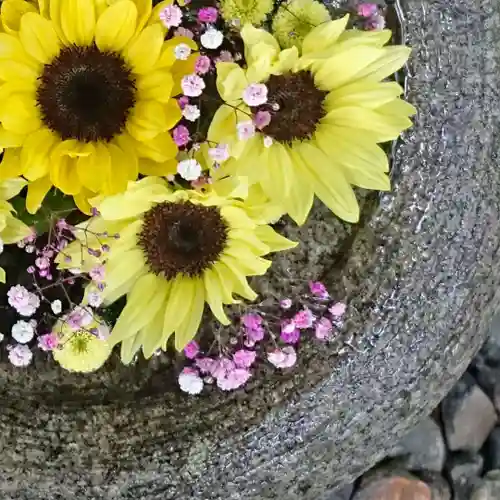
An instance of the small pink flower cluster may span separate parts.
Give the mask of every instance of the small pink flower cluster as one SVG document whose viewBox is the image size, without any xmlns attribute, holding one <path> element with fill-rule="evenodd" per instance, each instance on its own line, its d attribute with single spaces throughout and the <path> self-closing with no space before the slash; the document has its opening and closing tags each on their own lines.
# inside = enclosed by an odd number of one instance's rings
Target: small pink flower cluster
<svg viewBox="0 0 500 500">
<path fill-rule="evenodd" d="M 191 341 L 184 350 L 185 357 L 193 361 L 193 365 L 183 369 L 178 378 L 179 385 L 182 391 L 192 394 L 198 394 L 203 390 L 204 384 L 211 384 L 215 381 L 218 388 L 224 391 L 229 391 L 237 389 L 243 386 L 252 376 L 250 369 L 255 362 L 257 355 L 255 351 L 244 349 L 239 349 L 230 354 L 216 358 L 202 355 L 199 346 L 195 341 Z"/>
<path fill-rule="evenodd" d="M 92 308 L 99 308 L 102 302 L 101 294 L 105 287 L 105 267 L 97 264 L 87 275 L 81 271 L 79 263 L 69 270 L 69 274 L 59 272 L 53 276 L 56 271 L 55 259 L 59 254 L 67 264 L 72 264 L 72 258 L 64 250 L 70 241 L 74 240 L 77 231 L 83 231 L 96 237 L 99 242 L 111 237 L 118 240 L 119 234 L 111 235 L 103 233 L 95 233 L 86 228 L 72 226 L 63 219 L 53 220 L 48 241 L 40 250 L 37 246 L 40 241 L 34 233 L 17 245 L 29 254 L 33 254 L 34 264 L 27 268 L 27 272 L 32 278 L 32 291 L 19 284 L 11 286 L 7 293 L 8 304 L 22 317 L 36 317 L 29 321 L 19 320 L 11 328 L 11 338 L 18 343 L 6 346 L 10 362 L 15 366 L 22 367 L 30 364 L 33 357 L 32 347 L 37 347 L 43 351 L 51 351 L 59 346 L 59 336 L 48 329 L 52 329 L 52 323 L 47 324 L 47 318 L 54 323 L 59 319 L 65 322 L 74 330 L 85 328 L 94 320 Z M 55 291 L 57 286 L 62 290 L 61 297 L 69 300 L 70 295 L 66 289 L 66 285 L 73 285 L 79 278 L 91 283 L 87 290 L 85 306 L 80 306 L 73 303 L 66 304 L 68 310 L 63 316 L 63 302 L 58 299 L 50 301 L 45 294 L 49 291 Z M 82 244 L 82 251 L 95 256 L 99 256 L 109 251 L 109 246 L 103 242 L 98 249 L 88 247 Z M 105 337 L 107 333 L 98 328 L 94 334 L 100 337 Z M 50 304 L 50 312 L 45 311 L 40 307 L 42 303 Z M 52 282 L 41 285 L 40 278 Z M 5 338 L 1 334 L 0 343 Z M 44 332 L 38 335 L 37 330 Z"/>
<path fill-rule="evenodd" d="M 277 318 L 265 313 L 248 312 L 240 317 L 241 328 L 239 334 L 230 338 L 229 345 L 219 345 L 219 355 L 215 356 L 202 352 L 198 343 L 194 340 L 185 347 L 184 353 L 189 363 L 179 375 L 178 382 L 182 391 L 192 395 L 201 393 L 206 384 L 210 385 L 215 383 L 218 388 L 224 391 L 236 390 L 244 386 L 252 375 L 251 369 L 259 359 L 266 360 L 277 369 L 288 369 L 296 365 L 298 356 L 298 344 L 305 338 L 326 342 L 335 338 L 335 334 L 342 325 L 342 320 L 346 310 L 345 303 L 331 301 L 330 295 L 322 282 L 309 282 L 309 292 L 296 304 L 289 298 L 282 299 L 279 304 L 286 317 Z M 278 337 L 274 332 L 277 328 L 280 332 Z"/>
<path fill-rule="evenodd" d="M 375 3 L 361 3 L 357 8 L 357 15 L 364 19 L 363 25 L 364 29 L 370 31 L 374 31 L 381 30 L 385 28 L 385 17 L 381 14 L 379 5 Z"/>
</svg>

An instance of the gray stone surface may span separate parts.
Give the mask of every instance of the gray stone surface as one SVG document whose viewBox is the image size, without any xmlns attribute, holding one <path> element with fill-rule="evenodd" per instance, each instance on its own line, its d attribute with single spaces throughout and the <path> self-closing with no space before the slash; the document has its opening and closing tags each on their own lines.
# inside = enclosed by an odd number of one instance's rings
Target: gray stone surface
<svg viewBox="0 0 500 500">
<path fill-rule="evenodd" d="M 354 489 L 354 484 L 350 484 L 345 486 L 338 490 L 333 493 L 327 500 L 350 500 L 352 496 Z"/>
<path fill-rule="evenodd" d="M 452 486 L 454 500 L 470 500 L 471 493 L 476 486 L 480 483 L 480 478 L 483 468 L 483 459 L 481 455 L 475 455 L 460 452 L 451 456 L 446 466 L 450 482 Z"/>
<path fill-rule="evenodd" d="M 339 225 L 321 209 L 299 233 L 305 246 L 287 258 L 289 266 L 315 276 L 324 269 L 330 283 L 347 292 L 352 318 L 346 328 L 358 339 L 356 351 L 342 358 L 307 349 L 300 358 L 301 369 L 290 376 L 261 378 L 245 392 L 226 397 L 185 398 L 167 386 L 169 372 L 139 365 L 128 372 L 117 367 L 94 377 L 69 376 L 54 369 L 48 375 L 37 360 L 37 371 L 13 372 L 3 366 L 0 371 L 0 488 L 3 498 L 19 500 L 62 499 L 173 500 L 326 500 L 337 486 L 350 482 L 384 455 L 409 429 L 430 412 L 458 379 L 483 340 L 494 310 L 499 307 L 500 270 L 497 265 L 500 233 L 499 92 L 498 43 L 500 39 L 500 4 L 495 0 L 408 0 L 405 6 L 408 42 L 415 48 L 410 62 L 409 99 L 420 109 L 415 128 L 404 136 L 392 173 L 394 193 L 383 195 L 374 210 L 364 209 L 365 216 L 359 226 L 336 237 Z M 292 260 L 295 254 L 306 260 L 301 267 Z M 287 268 L 285 259 L 276 265 Z"/>
<path fill-rule="evenodd" d="M 500 497 L 500 470 L 495 470 L 488 473 L 484 479 L 478 486 L 473 489 L 471 496 L 471 500 L 498 500 Z"/>
<path fill-rule="evenodd" d="M 391 457 L 400 457 L 403 461 L 405 467 L 412 471 L 420 471 L 424 470 L 440 472 L 443 468 L 446 457 L 446 447 L 440 427 L 434 420 L 428 417 L 419 424 L 404 437 L 387 455 Z"/>
<path fill-rule="evenodd" d="M 448 446 L 451 451 L 462 450 L 479 451 L 497 422 L 497 417 L 495 409 L 491 401 L 475 382 L 470 374 L 465 374 L 443 401 L 441 407 L 441 413 Z"/>
</svg>

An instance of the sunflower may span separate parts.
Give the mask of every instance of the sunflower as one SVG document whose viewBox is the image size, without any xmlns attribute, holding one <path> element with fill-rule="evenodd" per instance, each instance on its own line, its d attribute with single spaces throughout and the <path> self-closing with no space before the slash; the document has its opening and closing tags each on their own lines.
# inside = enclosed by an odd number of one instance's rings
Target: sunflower
<svg viewBox="0 0 500 500">
<path fill-rule="evenodd" d="M 0 168 L 0 179 L 23 175 L 29 182 L 26 208 L 34 213 L 52 185 L 74 198 L 80 209 L 89 212 L 88 198 L 98 193 L 111 194 L 125 190 L 128 182 L 136 179 L 139 173 L 161 175 L 172 170 L 178 150 L 168 131 L 181 119 L 181 111 L 173 95 L 180 90 L 180 77 L 193 70 L 195 54 L 186 61 L 177 61 L 174 54 L 176 45 L 184 43 L 195 49 L 194 42 L 184 37 L 175 37 L 165 42 L 165 29 L 159 19 L 159 11 L 173 0 L 163 1 L 153 9 L 151 0 L 40 0 L 36 3 L 19 0 L 5 0 L 1 6 L 0 15 L 4 32 L 0 34 L 0 147 L 5 148 L 5 156 Z"/>
<path fill-rule="evenodd" d="M 243 68 L 233 63 L 221 63 L 217 65 L 219 93 L 225 102 L 216 112 L 209 130 L 208 138 L 215 143 L 229 144 L 233 158 L 223 164 L 219 175 L 235 174 L 248 177 L 251 183 L 259 183 L 271 202 L 280 205 L 299 224 L 305 223 L 315 195 L 337 215 L 346 221 L 355 222 L 359 220 L 359 208 L 352 186 L 382 190 L 390 190 L 387 156 L 378 144 L 398 138 L 401 131 L 411 126 L 410 116 L 415 112 L 414 107 L 400 99 L 402 88 L 396 82 L 383 81 L 404 64 L 411 50 L 402 46 L 384 46 L 391 37 L 391 31 L 368 32 L 345 30 L 348 20 L 346 16 L 341 19 L 324 23 L 313 29 L 304 39 L 301 51 L 296 47 L 281 50 L 275 38 L 267 32 L 246 24 L 242 31 L 247 67 Z M 241 101 L 250 85 L 264 83 L 267 99 L 253 108 Z"/>
<path fill-rule="evenodd" d="M 199 327 L 206 302 L 215 316 L 223 325 L 230 323 L 222 305 L 236 303 L 233 293 L 249 300 L 255 300 L 256 294 L 249 286 L 246 276 L 264 275 L 271 263 L 261 257 L 269 253 L 296 247 L 296 244 L 277 234 L 265 221 L 261 212 L 238 198 L 222 197 L 213 192 L 204 194 L 190 190 L 172 192 L 164 179 L 149 177 L 131 184 L 126 192 L 95 201 L 100 214 L 81 227 L 84 245 L 109 245 L 105 263 L 105 286 L 101 297 L 107 306 L 126 294 L 127 302 L 112 331 L 109 341 L 113 345 L 121 343 L 122 362 L 129 363 L 141 346 L 146 359 L 160 348 L 166 349 L 168 340 L 175 332 L 175 348 L 180 351 L 195 335 Z M 75 241 L 57 259 L 61 267 L 72 267 L 76 263 L 85 271 L 100 261 L 98 257 L 84 254 L 82 259 L 81 246 Z"/>
</svg>

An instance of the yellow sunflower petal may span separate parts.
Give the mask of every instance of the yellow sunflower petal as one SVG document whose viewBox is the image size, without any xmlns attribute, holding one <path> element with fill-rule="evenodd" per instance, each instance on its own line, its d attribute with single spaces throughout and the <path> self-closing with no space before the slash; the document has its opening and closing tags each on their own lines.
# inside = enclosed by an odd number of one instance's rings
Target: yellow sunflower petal
<svg viewBox="0 0 500 500">
<path fill-rule="evenodd" d="M 349 17 L 350 16 L 346 15 L 343 18 L 329 22 L 323 23 L 311 30 L 309 34 L 304 39 L 302 46 L 302 53 L 305 54 L 324 51 L 333 45 L 346 28 Z"/>
<path fill-rule="evenodd" d="M 1 267 L 0 268 L 0 283 L 6 284 L 6 274 L 5 270 Z"/>
<path fill-rule="evenodd" d="M 95 194 L 88 190 L 83 187 L 82 186 L 82 190 L 77 194 L 73 196 L 75 204 L 80 211 L 85 214 L 90 215 L 91 213 L 92 207 L 89 202 L 89 199 L 95 196 Z"/>
<path fill-rule="evenodd" d="M 26 205 L 27 211 L 31 214 L 36 213 L 40 207 L 45 197 L 52 186 L 52 183 L 48 175 L 45 177 L 29 183 L 26 201 Z"/>
<path fill-rule="evenodd" d="M 29 12 L 21 19 L 19 36 L 26 52 L 43 64 L 49 63 L 59 53 L 60 47 L 60 43 L 56 33 L 50 21 L 35 13 Z"/>
<path fill-rule="evenodd" d="M 11 148 L 18 147 L 22 145 L 26 137 L 24 134 L 19 134 L 7 130 L 0 124 L 0 148 Z"/>
<path fill-rule="evenodd" d="M 345 107 L 332 110 L 323 120 L 324 122 L 339 128 L 345 127 L 358 130 L 358 133 L 364 133 L 365 130 L 369 136 L 377 142 L 384 142 L 396 139 L 402 131 L 412 126 L 411 120 L 405 116 L 397 115 L 387 115 L 379 113 L 375 110 L 357 107 Z"/>
<path fill-rule="evenodd" d="M 25 238 L 31 234 L 31 229 L 18 219 L 11 216 L 6 218 L 6 226 L 2 229 L 1 234 L 2 241 L 6 244 L 10 244 L 15 243 Z"/>
<path fill-rule="evenodd" d="M 172 159 L 165 162 L 158 163 L 151 160 L 146 159 L 142 158 L 139 163 L 139 172 L 143 175 L 149 175 L 166 177 L 168 175 L 175 175 L 177 171 L 177 165 L 178 163 L 176 159 Z"/>
<path fill-rule="evenodd" d="M 5 150 L 3 158 L 0 164 L 0 179 L 6 179 L 20 176 L 22 174 L 22 170 L 20 158 L 20 149 L 17 148 L 13 149 L 10 148 Z"/>
<path fill-rule="evenodd" d="M 309 178 L 315 193 L 321 201 L 337 215 L 341 218 L 349 222 L 357 222 L 359 219 L 359 206 L 352 189 L 340 168 L 333 168 L 332 161 L 319 149 L 308 143 L 302 143 L 298 152 L 303 162 L 303 173 Z"/>
<path fill-rule="evenodd" d="M 27 137 L 23 145 L 20 158 L 23 174 L 28 180 L 32 181 L 48 175 L 50 166 L 50 151 L 58 140 L 56 136 L 51 131 L 46 128 L 42 128 Z"/>
<path fill-rule="evenodd" d="M 139 101 L 136 105 L 130 117 L 127 121 L 127 130 L 133 137 L 139 141 L 145 141 L 153 139 L 159 134 L 168 130 L 171 126 L 179 121 L 181 114 L 179 107 L 175 101 L 171 100 L 166 106 L 156 101 Z"/>
<path fill-rule="evenodd" d="M 102 293 L 102 297 L 106 304 L 110 304 L 125 294 L 129 290 L 131 285 L 146 271 L 143 255 L 141 250 L 137 248 L 120 254 L 120 259 L 110 261 L 106 266 L 106 288 Z"/>
<path fill-rule="evenodd" d="M 8 33 L 14 33 L 19 31 L 20 22 L 23 15 L 29 12 L 36 12 L 35 6 L 23 0 L 4 0 L 0 10 L 0 16 L 4 30 Z"/>
<path fill-rule="evenodd" d="M 21 42 L 18 37 L 8 34 L 4 33 L 0 33 L 0 59 L 6 59 L 15 60 L 23 63 L 31 67 L 36 68 L 39 64 L 27 54 Z"/>
<path fill-rule="evenodd" d="M 172 75 L 169 71 L 163 70 L 157 70 L 138 77 L 136 84 L 137 89 L 140 99 L 152 99 L 166 104 L 170 99 L 174 83 Z"/>
<path fill-rule="evenodd" d="M 113 194 L 125 191 L 127 187 L 128 182 L 136 179 L 138 174 L 138 163 L 135 158 L 130 158 L 122 148 L 113 144 L 108 144 L 107 148 L 110 155 L 111 163 L 111 167 L 109 171 L 108 176 L 104 190 L 107 194 Z"/>
<path fill-rule="evenodd" d="M 95 31 L 95 42 L 101 51 L 111 50 L 118 52 L 122 50 L 131 39 L 136 30 L 137 20 L 137 8 L 135 4 L 132 0 L 119 0 L 106 9 L 98 18 Z"/>
<path fill-rule="evenodd" d="M 62 0 L 60 3 L 60 19 L 62 30 L 68 42 L 81 46 L 90 45 L 94 38 L 96 23 L 96 16 L 94 0 Z"/>
<path fill-rule="evenodd" d="M 380 49 L 361 46 L 363 47 L 354 47 L 337 53 L 323 62 L 318 62 L 318 66 L 314 75 L 315 82 L 318 87 L 329 92 L 359 77 L 368 65 L 376 61 L 380 56 Z M 332 71 L 332 68 L 342 68 L 342 71 Z"/>
<path fill-rule="evenodd" d="M 102 143 L 93 144 L 89 143 L 83 148 L 91 153 L 87 156 L 80 156 L 76 162 L 78 177 L 82 185 L 91 191 L 96 192 L 100 191 L 111 174 L 111 158 L 108 146 Z"/>
<path fill-rule="evenodd" d="M 362 80 L 373 82 L 378 82 L 388 77 L 401 68 L 406 62 L 410 56 L 411 50 L 409 47 L 401 46 L 391 46 L 381 49 L 381 55 L 374 61 L 357 74 L 356 75 L 357 80 Z"/>
<path fill-rule="evenodd" d="M 78 171 L 77 166 L 78 158 L 69 156 L 67 149 L 71 147 L 71 141 L 63 141 L 54 148 L 51 154 L 51 164 L 50 177 L 54 185 L 60 189 L 64 194 L 74 195 L 79 193 L 82 187 L 81 181 L 78 176 Z"/>
<path fill-rule="evenodd" d="M 271 226 L 264 225 L 258 226 L 255 230 L 255 234 L 261 241 L 267 245 L 271 252 L 275 252 L 287 250 L 297 247 L 298 243 L 290 240 L 283 236 L 279 235 Z"/>
<path fill-rule="evenodd" d="M 245 72 L 237 63 L 222 62 L 217 64 L 217 88 L 219 93 L 223 100 L 229 103 L 234 103 L 234 102 L 242 99 L 244 90 L 245 90 L 249 83 L 246 77 Z"/>
<path fill-rule="evenodd" d="M 255 300 L 257 298 L 257 294 L 251 289 L 249 285 L 245 275 L 241 272 L 238 266 L 236 261 L 231 259 L 229 256 L 225 256 L 218 266 L 224 266 L 231 275 L 232 279 L 231 280 L 234 292 L 236 294 L 251 301 Z"/>
<path fill-rule="evenodd" d="M 7 179 L 1 182 L 0 183 L 0 199 L 4 200 L 8 200 L 18 195 L 23 188 L 27 185 L 27 181 L 20 177 L 16 177 L 18 178 Z"/>
<path fill-rule="evenodd" d="M 163 43 L 164 35 L 161 27 L 158 23 L 145 28 L 125 49 L 124 55 L 126 59 L 132 67 L 134 72 L 138 74 L 144 74 L 151 70 L 157 61 L 159 57 Z"/>
<path fill-rule="evenodd" d="M 170 332 L 174 332 L 179 325 L 183 322 L 191 309 L 193 298 L 195 297 L 197 280 L 179 274 L 171 283 L 171 286 L 164 314 L 164 324 L 163 329 L 164 333 Z"/>
<path fill-rule="evenodd" d="M 40 128 L 41 125 L 38 112 L 34 101 L 29 95 L 23 94 L 15 94 L 10 97 L 9 100 L 0 107 L 0 120 L 4 128 L 9 131 L 19 134 L 28 134 Z"/>
<path fill-rule="evenodd" d="M 202 319 L 205 302 L 205 291 L 203 283 L 200 279 L 196 279 L 194 285 L 194 290 L 190 306 L 189 313 L 185 316 L 184 321 L 180 324 L 178 326 L 175 333 L 175 347 L 179 352 L 184 348 L 189 341 L 193 339 L 197 332 Z"/>
<path fill-rule="evenodd" d="M 345 85 L 329 93 L 324 102 L 325 109 L 329 111 L 337 107 L 354 106 L 368 107 L 372 109 L 377 108 L 393 100 L 402 94 L 403 90 L 399 84 L 395 82 L 371 82 L 361 81 Z"/>
<path fill-rule="evenodd" d="M 159 163 L 168 161 L 177 155 L 178 149 L 169 132 L 164 132 L 151 139 L 136 143 L 136 149 L 139 157 L 150 159 Z"/>
<path fill-rule="evenodd" d="M 224 325 L 230 324 L 230 321 L 223 309 L 223 302 L 221 294 L 221 285 L 217 275 L 212 269 L 207 269 L 204 274 L 204 283 L 206 294 L 206 300 L 214 316 Z"/>
<path fill-rule="evenodd" d="M 153 274 L 149 273 L 140 277 L 136 282 L 127 298 L 127 303 L 111 333 L 109 340 L 110 344 L 114 345 L 134 335 L 141 329 L 149 323 L 161 306 L 165 298 L 166 285 L 165 281 Z"/>
</svg>

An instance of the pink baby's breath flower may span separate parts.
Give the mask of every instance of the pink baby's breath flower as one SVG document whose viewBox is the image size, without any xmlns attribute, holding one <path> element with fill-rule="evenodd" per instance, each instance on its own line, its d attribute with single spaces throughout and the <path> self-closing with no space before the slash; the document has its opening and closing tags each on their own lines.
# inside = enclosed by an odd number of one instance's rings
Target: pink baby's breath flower
<svg viewBox="0 0 500 500">
<path fill-rule="evenodd" d="M 259 111 L 254 115 L 253 120 L 255 125 L 257 129 L 262 130 L 271 123 L 271 114 L 267 111 Z"/>
<path fill-rule="evenodd" d="M 199 97 L 203 92 L 206 86 L 204 81 L 201 77 L 196 74 L 192 74 L 183 77 L 181 81 L 181 85 L 184 95 L 191 97 Z"/>
<path fill-rule="evenodd" d="M 53 332 L 51 333 L 45 334 L 39 337 L 38 340 L 38 346 L 41 350 L 46 351 L 50 351 L 56 348 L 59 344 L 59 340 L 58 336 L 54 333 Z"/>
<path fill-rule="evenodd" d="M 191 54 L 192 50 L 191 49 L 187 44 L 183 43 L 181 43 L 175 47 L 174 52 L 175 56 L 177 60 L 182 60 L 184 61 L 188 59 Z"/>
<path fill-rule="evenodd" d="M 98 282 L 103 282 L 105 279 L 105 267 L 102 265 L 97 265 L 90 270 L 89 275 L 93 281 Z"/>
<path fill-rule="evenodd" d="M 22 367 L 27 366 L 32 362 L 33 354 L 28 346 L 20 344 L 10 349 L 8 356 L 10 361 L 14 366 L 18 367 Z"/>
<path fill-rule="evenodd" d="M 20 285 L 15 285 L 9 289 L 7 294 L 9 303 L 21 316 L 32 316 L 38 308 L 40 304 L 39 297 L 35 294 L 30 292 L 24 287 Z"/>
<path fill-rule="evenodd" d="M 195 364 L 202 374 L 206 374 L 210 373 L 210 374 L 214 371 L 216 361 L 213 359 L 209 357 L 200 357 L 195 360 Z"/>
<path fill-rule="evenodd" d="M 261 326 L 263 321 L 261 316 L 257 314 L 251 313 L 247 314 L 246 314 L 241 317 L 241 321 L 243 325 L 246 329 L 255 329 Z"/>
<path fill-rule="evenodd" d="M 216 162 L 218 163 L 222 163 L 228 159 L 229 157 L 229 145 L 225 144 L 219 144 L 214 148 L 209 148 L 208 153 L 211 158 Z"/>
<path fill-rule="evenodd" d="M 335 318 L 340 318 L 345 314 L 346 308 L 346 304 L 341 302 L 338 302 L 334 304 L 328 309 L 330 313 Z"/>
<path fill-rule="evenodd" d="M 236 368 L 229 372 L 223 377 L 217 378 L 217 385 L 220 389 L 224 391 L 228 391 L 237 389 L 241 387 L 248 381 L 251 376 L 251 372 L 244 368 Z"/>
<path fill-rule="evenodd" d="M 250 84 L 244 91 L 242 97 L 244 102 L 249 106 L 259 106 L 265 104 L 267 101 L 268 94 L 268 90 L 266 85 L 261 83 Z"/>
<path fill-rule="evenodd" d="M 88 309 L 80 306 L 76 306 L 69 314 L 66 320 L 67 324 L 74 330 L 78 330 L 87 326 L 91 324 L 93 320 L 92 312 Z"/>
<path fill-rule="evenodd" d="M 250 368 L 255 361 L 256 355 L 255 351 L 252 351 L 244 349 L 241 349 L 236 351 L 233 355 L 233 360 L 237 368 Z"/>
<path fill-rule="evenodd" d="M 293 319 L 296 327 L 300 329 L 306 329 L 312 327 L 315 319 L 315 317 L 311 311 L 307 308 L 306 308 L 296 313 Z"/>
<path fill-rule="evenodd" d="M 240 140 L 247 140 L 253 137 L 254 137 L 256 131 L 254 123 L 250 120 L 246 120 L 246 121 L 239 122 L 237 125 L 237 129 L 238 137 Z"/>
<path fill-rule="evenodd" d="M 366 30 L 373 31 L 379 31 L 384 29 L 386 25 L 385 19 L 383 15 L 379 14 L 375 14 L 366 21 L 364 25 Z"/>
<path fill-rule="evenodd" d="M 189 103 L 189 98 L 186 96 L 181 96 L 180 98 L 179 96 L 178 102 L 179 106 L 181 109 L 182 111 Z"/>
<path fill-rule="evenodd" d="M 378 5 L 374 3 L 361 3 L 357 8 L 357 12 L 359 16 L 368 18 L 378 13 Z"/>
<path fill-rule="evenodd" d="M 254 329 L 247 329 L 246 332 L 247 339 L 254 344 L 264 339 L 265 333 L 265 329 L 261 326 L 258 327 Z"/>
<path fill-rule="evenodd" d="M 189 130 L 183 125 L 178 125 L 173 131 L 173 139 L 177 146 L 181 147 L 187 145 L 190 141 L 191 140 Z"/>
<path fill-rule="evenodd" d="M 219 56 L 216 61 L 219 62 L 233 62 L 234 60 L 233 56 L 230 52 L 226 50 L 222 50 L 219 55 Z"/>
<path fill-rule="evenodd" d="M 159 15 L 160 19 L 164 25 L 168 28 L 177 27 L 181 24 L 183 15 L 181 10 L 178 6 L 174 5 L 168 5 L 161 11 Z"/>
<path fill-rule="evenodd" d="M 317 297 L 324 299 L 326 299 L 330 296 L 325 286 L 322 282 L 317 282 L 310 281 L 309 286 L 311 293 Z"/>
<path fill-rule="evenodd" d="M 38 257 L 35 261 L 35 266 L 40 269 L 46 269 L 50 267 L 50 259 L 44 256 L 40 256 L 42 257 Z"/>
<path fill-rule="evenodd" d="M 204 55 L 199 55 L 195 63 L 195 72 L 198 74 L 205 74 L 210 71 L 211 65 L 211 61 L 209 57 Z"/>
<path fill-rule="evenodd" d="M 294 329 L 290 331 L 291 330 L 282 329 L 280 335 L 280 337 L 285 343 L 290 344 L 295 344 L 299 342 L 301 333 L 299 329 L 298 328 L 294 328 Z"/>
<path fill-rule="evenodd" d="M 235 365 L 233 361 L 224 357 L 222 357 L 215 361 L 215 362 L 210 373 L 213 377 L 217 379 L 226 377 L 228 373 L 235 369 Z"/>
<path fill-rule="evenodd" d="M 184 351 L 185 356 L 189 359 L 195 359 L 199 353 L 200 351 L 199 346 L 197 342 L 193 340 L 193 341 L 190 342 L 185 346 Z"/>
<path fill-rule="evenodd" d="M 97 308 L 101 306 L 103 300 L 102 299 L 102 295 L 97 289 L 93 289 L 88 292 L 87 297 L 87 301 L 89 306 L 95 308 Z"/>
<path fill-rule="evenodd" d="M 316 323 L 315 330 L 315 337 L 320 340 L 327 340 L 332 336 L 333 327 L 331 322 L 327 317 L 323 317 Z"/>
<path fill-rule="evenodd" d="M 291 308 L 292 304 L 292 300 L 288 298 L 287 298 L 280 300 L 280 307 L 285 310 L 287 310 Z"/>
<path fill-rule="evenodd" d="M 268 359 L 275 367 L 280 368 L 287 368 L 291 367 L 295 365 L 297 359 L 297 355 L 295 349 L 291 346 L 287 346 L 281 349 L 276 349 L 268 354 Z"/>
<path fill-rule="evenodd" d="M 202 23 L 214 23 L 217 21 L 218 15 L 218 10 L 214 7 L 204 7 L 206 8 L 201 8 L 198 12 L 198 21 Z"/>
<path fill-rule="evenodd" d="M 184 368 L 178 377 L 178 381 L 180 389 L 188 394 L 192 395 L 196 395 L 202 392 L 204 384 L 202 379 L 199 375 L 197 371 L 191 368 Z"/>
</svg>

